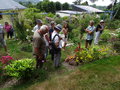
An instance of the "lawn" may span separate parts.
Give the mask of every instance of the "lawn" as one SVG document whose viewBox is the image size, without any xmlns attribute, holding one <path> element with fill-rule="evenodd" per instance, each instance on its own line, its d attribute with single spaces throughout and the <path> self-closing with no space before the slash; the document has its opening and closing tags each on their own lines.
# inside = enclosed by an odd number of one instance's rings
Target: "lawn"
<svg viewBox="0 0 120 90">
<path fill-rule="evenodd" d="M 45 81 L 46 82 L 36 84 L 29 87 L 28 90 L 59 90 L 120 90 L 120 65 L 119 67 L 120 61 L 120 56 L 114 56 L 112 57 L 111 57 L 99 60 L 92 63 L 87 64 L 82 66 L 80 66 L 75 70 L 71 72 L 64 74 L 59 75 L 55 77 Z"/>
</svg>

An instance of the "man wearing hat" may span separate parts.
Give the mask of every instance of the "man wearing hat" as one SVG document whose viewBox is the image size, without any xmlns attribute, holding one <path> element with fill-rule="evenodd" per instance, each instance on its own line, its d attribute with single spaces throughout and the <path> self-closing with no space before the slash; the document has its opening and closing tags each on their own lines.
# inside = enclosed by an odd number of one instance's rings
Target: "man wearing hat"
<svg viewBox="0 0 120 90">
<path fill-rule="evenodd" d="M 95 34 L 94 44 L 96 44 L 97 45 L 99 41 L 100 36 L 102 33 L 104 29 L 104 20 L 101 20 L 99 24 L 97 25 L 96 30 L 96 36 Z"/>
<path fill-rule="evenodd" d="M 52 34 L 52 41 L 54 42 L 56 49 L 54 49 L 54 67 L 56 68 L 60 66 L 61 53 L 61 49 L 62 47 L 61 42 L 60 44 L 61 39 L 59 35 L 59 33 L 62 29 L 62 27 L 59 23 L 58 25 L 56 25 Z"/>
<path fill-rule="evenodd" d="M 35 31 L 40 29 L 42 25 L 42 20 L 38 19 L 36 21 L 37 25 L 33 28 L 34 33 Z"/>
</svg>

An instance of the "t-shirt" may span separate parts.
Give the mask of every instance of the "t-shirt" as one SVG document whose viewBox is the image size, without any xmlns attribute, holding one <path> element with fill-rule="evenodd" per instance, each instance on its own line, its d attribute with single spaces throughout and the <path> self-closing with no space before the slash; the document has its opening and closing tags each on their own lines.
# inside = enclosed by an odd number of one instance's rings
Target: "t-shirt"
<svg viewBox="0 0 120 90">
<path fill-rule="evenodd" d="M 87 33 L 87 38 L 85 39 L 90 40 L 92 40 L 94 36 L 94 33 L 91 34 Z M 94 32 L 95 30 L 95 26 L 89 26 L 88 25 L 87 30 Z"/>
<path fill-rule="evenodd" d="M 10 32 L 10 31 L 12 28 L 12 26 L 10 25 L 5 25 L 4 28 L 6 31 L 6 32 Z"/>
<path fill-rule="evenodd" d="M 46 46 L 49 46 L 49 43 L 47 39 L 45 38 L 48 37 L 49 39 L 49 36 L 47 32 L 44 36 L 44 41 L 45 39 Z"/>
<path fill-rule="evenodd" d="M 33 30 L 34 32 L 40 29 L 42 27 L 37 25 L 33 28 Z"/>
<path fill-rule="evenodd" d="M 98 24 L 96 28 L 96 32 L 100 31 L 101 34 L 103 31 L 104 30 L 97 30 L 99 29 L 103 29 L 105 27 L 103 26 L 99 24 Z"/>
<path fill-rule="evenodd" d="M 37 54 L 34 50 L 34 48 L 38 48 L 39 49 L 39 53 L 44 55 L 45 54 L 46 44 L 44 38 L 41 34 L 38 33 L 38 31 L 35 31 L 33 37 L 33 52 L 36 56 Z"/>
<path fill-rule="evenodd" d="M 52 41 L 53 39 L 54 38 L 54 42 L 56 43 L 59 42 L 59 44 L 58 48 L 62 48 L 62 44 L 61 41 L 57 35 L 55 38 L 54 37 L 56 34 L 60 35 L 55 31 L 53 31 L 52 36 Z"/>
</svg>

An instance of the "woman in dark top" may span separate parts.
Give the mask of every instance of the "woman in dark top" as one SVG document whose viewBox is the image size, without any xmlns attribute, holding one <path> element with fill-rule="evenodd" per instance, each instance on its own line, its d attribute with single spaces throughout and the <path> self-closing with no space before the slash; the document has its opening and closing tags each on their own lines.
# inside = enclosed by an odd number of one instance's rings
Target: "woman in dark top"
<svg viewBox="0 0 120 90">
<path fill-rule="evenodd" d="M 102 20 L 101 19 L 100 24 L 97 25 L 96 29 L 96 33 L 94 41 L 94 44 L 98 44 L 100 36 L 102 33 L 104 29 L 104 21 Z"/>
</svg>

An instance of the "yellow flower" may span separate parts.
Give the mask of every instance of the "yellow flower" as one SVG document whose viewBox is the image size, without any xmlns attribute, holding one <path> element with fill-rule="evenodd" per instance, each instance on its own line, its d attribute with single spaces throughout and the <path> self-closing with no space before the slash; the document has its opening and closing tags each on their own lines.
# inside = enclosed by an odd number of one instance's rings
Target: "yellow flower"
<svg viewBox="0 0 120 90">
<path fill-rule="evenodd" d="M 76 62 L 79 62 L 79 60 L 76 60 Z"/>
<path fill-rule="evenodd" d="M 84 57 L 80 57 L 81 61 L 83 58 Z"/>
</svg>

